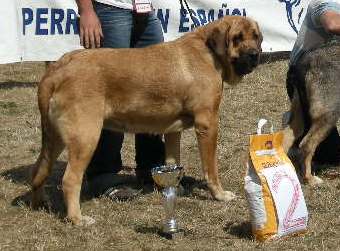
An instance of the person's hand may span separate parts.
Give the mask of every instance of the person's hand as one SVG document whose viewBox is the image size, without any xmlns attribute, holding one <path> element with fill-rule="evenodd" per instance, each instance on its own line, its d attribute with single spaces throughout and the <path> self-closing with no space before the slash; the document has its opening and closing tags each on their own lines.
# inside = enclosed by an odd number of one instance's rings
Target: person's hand
<svg viewBox="0 0 340 251">
<path fill-rule="evenodd" d="M 340 14 L 339 12 L 331 11 L 326 11 L 321 15 L 320 20 L 320 21 L 322 25 L 326 32 L 337 35 L 340 35 Z"/>
<path fill-rule="evenodd" d="M 103 38 L 103 35 L 101 25 L 99 20 L 94 10 L 89 10 L 81 13 L 80 18 L 80 44 L 86 48 L 96 48 L 100 47 L 101 38 Z"/>
</svg>

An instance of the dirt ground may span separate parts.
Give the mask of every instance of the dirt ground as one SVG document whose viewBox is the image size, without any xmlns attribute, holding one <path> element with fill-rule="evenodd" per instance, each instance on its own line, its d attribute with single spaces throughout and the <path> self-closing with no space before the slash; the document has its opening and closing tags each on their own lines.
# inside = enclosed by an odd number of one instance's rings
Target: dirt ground
<svg viewBox="0 0 340 251">
<path fill-rule="evenodd" d="M 253 240 L 251 235 L 247 203 L 244 196 L 243 181 L 245 170 L 242 160 L 247 151 L 249 135 L 254 133 L 258 119 L 263 117 L 272 120 L 276 129 L 280 129 L 282 113 L 289 108 L 284 86 L 285 75 L 287 70 L 287 61 L 279 61 L 273 63 L 260 65 L 256 71 L 248 76 L 236 87 L 225 86 L 223 102 L 220 111 L 220 122 L 218 148 L 218 156 L 220 175 L 224 188 L 235 192 L 240 198 L 229 203 L 214 201 L 204 187 L 200 186 L 201 170 L 199 157 L 193 130 L 188 130 L 183 134 L 181 149 L 182 159 L 190 189 L 186 195 L 178 198 L 177 219 L 185 231 L 184 237 L 177 240 L 167 240 L 156 234 L 164 216 L 161 193 L 155 191 L 146 193 L 132 201 L 126 202 L 112 201 L 106 198 L 90 198 L 84 194 L 81 205 L 83 213 L 95 218 L 96 223 L 88 227 L 76 227 L 64 221 L 65 211 L 61 190 L 61 179 L 67 158 L 65 153 L 60 157 L 47 184 L 47 191 L 52 204 L 51 211 L 33 211 L 25 204 L 30 192 L 27 177 L 28 170 L 34 163 L 40 150 L 40 120 L 36 100 L 37 84 L 44 71 L 44 63 L 29 63 L 5 65 L 0 65 L 0 250 L 154 250 L 340 250 L 340 178 L 329 179 L 321 173 L 325 181 L 319 189 L 302 186 L 309 212 L 309 222 L 308 231 L 305 235 L 261 244 Z M 132 135 L 126 135 L 123 152 L 125 175 L 134 176 L 134 141 Z"/>
</svg>

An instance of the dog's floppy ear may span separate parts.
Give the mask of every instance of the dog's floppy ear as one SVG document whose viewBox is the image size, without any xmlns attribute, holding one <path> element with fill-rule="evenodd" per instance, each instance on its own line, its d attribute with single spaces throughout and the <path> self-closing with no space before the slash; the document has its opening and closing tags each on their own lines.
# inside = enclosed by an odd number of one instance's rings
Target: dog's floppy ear
<svg viewBox="0 0 340 251">
<path fill-rule="evenodd" d="M 207 41 L 208 45 L 217 55 L 221 55 L 222 56 L 226 54 L 226 52 L 228 44 L 228 39 L 229 27 L 225 28 L 227 27 L 215 26 L 210 33 Z"/>
</svg>

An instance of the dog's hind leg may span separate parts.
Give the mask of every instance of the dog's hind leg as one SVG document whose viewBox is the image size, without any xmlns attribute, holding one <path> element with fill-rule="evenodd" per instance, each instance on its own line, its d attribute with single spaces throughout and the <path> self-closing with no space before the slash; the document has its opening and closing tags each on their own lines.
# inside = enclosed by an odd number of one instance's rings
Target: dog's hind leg
<svg viewBox="0 0 340 251">
<path fill-rule="evenodd" d="M 97 104 L 87 104 L 88 106 L 93 108 L 91 113 L 91 108 L 88 109 L 86 113 L 77 114 L 77 109 L 73 112 L 70 113 L 73 118 L 62 118 L 61 121 L 67 121 L 72 123 L 63 125 L 61 129 L 64 141 L 68 150 L 68 163 L 63 178 L 62 184 L 65 202 L 67 209 L 67 218 L 76 225 L 89 225 L 95 222 L 93 219 L 87 216 L 82 216 L 80 208 L 80 195 L 83 178 L 84 173 L 96 148 L 100 135 L 103 123 L 103 114 L 99 111 L 94 111 L 96 107 L 101 107 Z"/>
<path fill-rule="evenodd" d="M 327 136 L 336 123 L 335 117 L 331 115 L 326 114 L 312 121 L 312 125 L 306 136 L 304 137 L 299 146 L 303 156 L 304 174 L 304 181 L 309 184 L 313 186 L 314 185 L 322 184 L 322 180 L 317 176 L 313 176 L 311 171 L 312 159 L 314 154 L 317 147 Z"/>
<path fill-rule="evenodd" d="M 217 144 L 218 116 L 210 111 L 206 111 L 195 116 L 195 129 L 201 158 L 203 173 L 204 177 L 207 182 L 208 187 L 212 194 L 215 199 L 222 201 L 229 201 L 236 197 L 232 192 L 228 191 L 224 191 L 221 185 L 218 175 L 217 159 L 216 152 Z"/>
<path fill-rule="evenodd" d="M 43 186 L 52 169 L 54 163 L 64 148 L 64 145 L 54 128 L 42 125 L 42 145 L 40 154 L 35 164 L 31 170 L 31 179 L 32 193 L 31 206 L 34 210 L 42 206 L 45 206 L 46 200 L 44 197 L 44 191 Z"/>
<path fill-rule="evenodd" d="M 304 131 L 303 111 L 302 110 L 301 104 L 297 90 L 294 87 L 294 93 L 291 101 L 290 116 L 289 120 L 288 125 L 282 125 L 286 127 L 284 127 L 283 132 L 284 136 L 283 141 L 283 148 L 284 150 L 288 155 L 291 159 L 294 164 L 294 166 L 299 166 L 299 154 L 298 147 L 293 147 L 293 146 L 297 139 L 298 139 L 303 135 Z"/>
</svg>

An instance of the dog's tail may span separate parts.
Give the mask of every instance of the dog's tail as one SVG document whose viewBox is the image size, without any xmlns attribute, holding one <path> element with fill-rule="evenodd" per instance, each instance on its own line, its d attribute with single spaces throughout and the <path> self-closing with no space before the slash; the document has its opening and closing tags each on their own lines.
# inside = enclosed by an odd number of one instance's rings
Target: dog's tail
<svg viewBox="0 0 340 251">
<path fill-rule="evenodd" d="M 43 145 L 46 141 L 47 139 L 48 127 L 50 126 L 49 117 L 50 99 L 52 98 L 55 88 L 55 84 L 53 80 L 49 75 L 50 69 L 48 69 L 46 73 L 40 82 L 38 88 L 38 105 L 41 117 L 42 142 Z"/>
<path fill-rule="evenodd" d="M 73 55 L 77 54 L 81 51 L 80 50 L 74 51 L 66 54 L 56 62 L 49 64 L 44 75 L 41 80 L 38 87 L 38 104 L 41 116 L 42 137 L 47 136 L 45 131 L 50 125 L 49 121 L 49 117 L 50 101 L 56 88 L 58 84 L 58 78 L 60 81 L 60 77 L 55 77 L 59 75 L 58 70 L 68 64 L 71 60 Z"/>
</svg>

